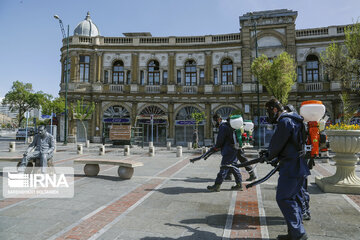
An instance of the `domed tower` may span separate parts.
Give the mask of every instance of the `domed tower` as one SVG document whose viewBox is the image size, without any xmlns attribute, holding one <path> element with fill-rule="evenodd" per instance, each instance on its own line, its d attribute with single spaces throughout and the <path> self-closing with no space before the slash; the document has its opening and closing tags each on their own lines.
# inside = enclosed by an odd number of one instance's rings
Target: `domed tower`
<svg viewBox="0 0 360 240">
<path fill-rule="evenodd" d="M 100 33 L 97 27 L 92 21 L 90 17 L 90 13 L 88 12 L 87 11 L 87 15 L 84 20 L 80 22 L 77 26 L 74 31 L 74 35 L 82 36 L 86 36 L 90 37 L 99 36 L 100 34 Z"/>
</svg>

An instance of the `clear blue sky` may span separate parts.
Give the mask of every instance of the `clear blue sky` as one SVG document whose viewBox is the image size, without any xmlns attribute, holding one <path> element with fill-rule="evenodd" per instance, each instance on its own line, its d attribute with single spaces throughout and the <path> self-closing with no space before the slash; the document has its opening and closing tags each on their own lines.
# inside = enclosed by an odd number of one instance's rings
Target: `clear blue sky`
<svg viewBox="0 0 360 240">
<path fill-rule="evenodd" d="M 350 24 L 357 20 L 360 15 L 360 0 L 225 0 L 89 0 L 0 0 L 0 97 L 4 96 L 10 89 L 14 80 L 32 83 L 35 91 L 41 90 L 58 97 L 60 76 L 60 50 L 62 37 L 58 21 L 53 18 L 54 14 L 60 15 L 65 25 L 70 24 L 70 36 L 78 23 L 85 18 L 87 11 L 90 11 L 92 20 L 98 27 L 102 36 L 121 36 L 125 32 L 151 32 L 153 36 L 180 36 L 234 33 L 239 31 L 239 16 L 251 11 L 271 10 L 284 8 L 299 11 L 295 27 L 298 29 Z"/>
</svg>

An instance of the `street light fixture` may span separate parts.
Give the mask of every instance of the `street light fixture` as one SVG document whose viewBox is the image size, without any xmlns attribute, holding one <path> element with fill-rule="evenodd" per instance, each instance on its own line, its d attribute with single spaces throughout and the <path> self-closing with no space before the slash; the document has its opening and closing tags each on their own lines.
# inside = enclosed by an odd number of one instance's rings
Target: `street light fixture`
<svg viewBox="0 0 360 240">
<path fill-rule="evenodd" d="M 65 37 L 66 41 L 66 55 L 65 74 L 65 115 L 64 134 L 64 145 L 67 145 L 67 137 L 68 119 L 67 98 L 68 88 L 68 75 L 69 57 L 69 25 L 67 25 L 67 36 L 65 33 L 64 27 L 62 21 L 58 15 L 54 15 L 54 18 L 58 20 L 62 32 L 63 38 L 64 39 Z"/>
<path fill-rule="evenodd" d="M 257 121 L 258 137 L 258 148 L 259 150 L 261 146 L 260 121 L 260 94 L 259 83 L 259 79 L 256 79 L 257 89 L 257 109 L 258 117 Z M 255 57 L 258 58 L 258 50 L 257 33 L 257 24 L 255 19 L 254 18 L 253 13 L 250 13 L 250 18 L 253 23 L 254 28 L 255 46 Z"/>
</svg>

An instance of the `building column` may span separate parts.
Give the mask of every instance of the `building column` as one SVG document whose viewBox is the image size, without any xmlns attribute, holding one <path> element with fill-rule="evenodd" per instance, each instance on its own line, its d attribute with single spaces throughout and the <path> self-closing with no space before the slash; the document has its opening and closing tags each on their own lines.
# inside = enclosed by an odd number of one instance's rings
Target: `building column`
<svg viewBox="0 0 360 240">
<path fill-rule="evenodd" d="M 168 84 L 171 85 L 175 84 L 176 75 L 175 62 L 175 53 L 171 52 L 168 57 Z"/>
<path fill-rule="evenodd" d="M 79 69 L 78 64 L 78 60 L 79 60 L 78 56 L 71 56 L 70 59 L 71 64 L 70 69 L 70 77 L 69 82 L 77 82 L 79 81 L 78 76 Z"/>
<path fill-rule="evenodd" d="M 185 69 L 182 68 L 181 71 L 181 84 L 179 85 L 185 85 Z"/>
<path fill-rule="evenodd" d="M 102 70 L 103 52 L 102 54 L 102 52 L 98 52 L 97 55 L 97 75 L 96 82 L 101 82 L 101 75 L 103 71 Z"/>
<path fill-rule="evenodd" d="M 138 103 L 136 102 L 132 102 L 131 115 L 130 113 L 131 119 L 131 126 L 135 126 L 136 122 L 137 113 L 137 109 Z"/>
<path fill-rule="evenodd" d="M 172 139 L 176 138 L 175 137 L 174 131 L 175 133 L 174 125 L 175 121 L 174 110 L 174 103 L 172 102 L 171 101 L 168 105 L 168 122 L 168 138 Z"/>
<path fill-rule="evenodd" d="M 209 103 L 205 103 L 205 113 L 206 119 L 204 132 L 205 136 L 204 135 L 205 139 L 211 139 L 212 137 L 212 125 L 211 121 L 212 117 L 211 114 L 211 104 Z"/>
<path fill-rule="evenodd" d="M 205 67 L 204 71 L 205 77 L 205 84 L 211 84 L 213 79 L 212 77 L 213 73 L 212 72 L 212 52 L 210 51 L 206 51 L 205 54 L 206 54 L 205 59 Z"/>
<path fill-rule="evenodd" d="M 139 57 L 137 53 L 132 53 L 131 60 L 131 70 L 132 74 L 131 79 L 131 84 L 138 84 L 139 80 L 139 62 Z"/>
<path fill-rule="evenodd" d="M 200 69 L 201 68 L 197 67 L 196 72 L 197 73 L 196 80 L 196 85 L 198 86 L 200 83 Z"/>
</svg>

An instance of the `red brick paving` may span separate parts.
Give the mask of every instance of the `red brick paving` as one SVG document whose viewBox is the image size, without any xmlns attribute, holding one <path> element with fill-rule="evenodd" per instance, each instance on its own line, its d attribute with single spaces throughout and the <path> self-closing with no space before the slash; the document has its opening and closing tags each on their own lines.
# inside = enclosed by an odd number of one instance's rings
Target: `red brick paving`
<svg viewBox="0 0 360 240">
<path fill-rule="evenodd" d="M 152 179 L 118 200 L 105 208 L 88 219 L 85 220 L 75 227 L 56 239 L 78 239 L 80 240 L 89 238 L 108 224 L 112 222 L 115 218 L 119 216 L 149 193 L 149 189 L 154 189 L 166 180 L 164 179 Z M 158 177 L 169 177 L 180 169 L 189 163 L 188 157 L 158 175 Z"/>
<path fill-rule="evenodd" d="M 239 192 L 238 191 L 237 195 L 232 226 L 231 236 L 230 234 L 231 239 L 261 239 L 261 230 L 259 214 L 257 194 L 256 187 L 252 187 L 252 188 Z M 244 173 L 243 175 L 245 180 Z"/>
</svg>

